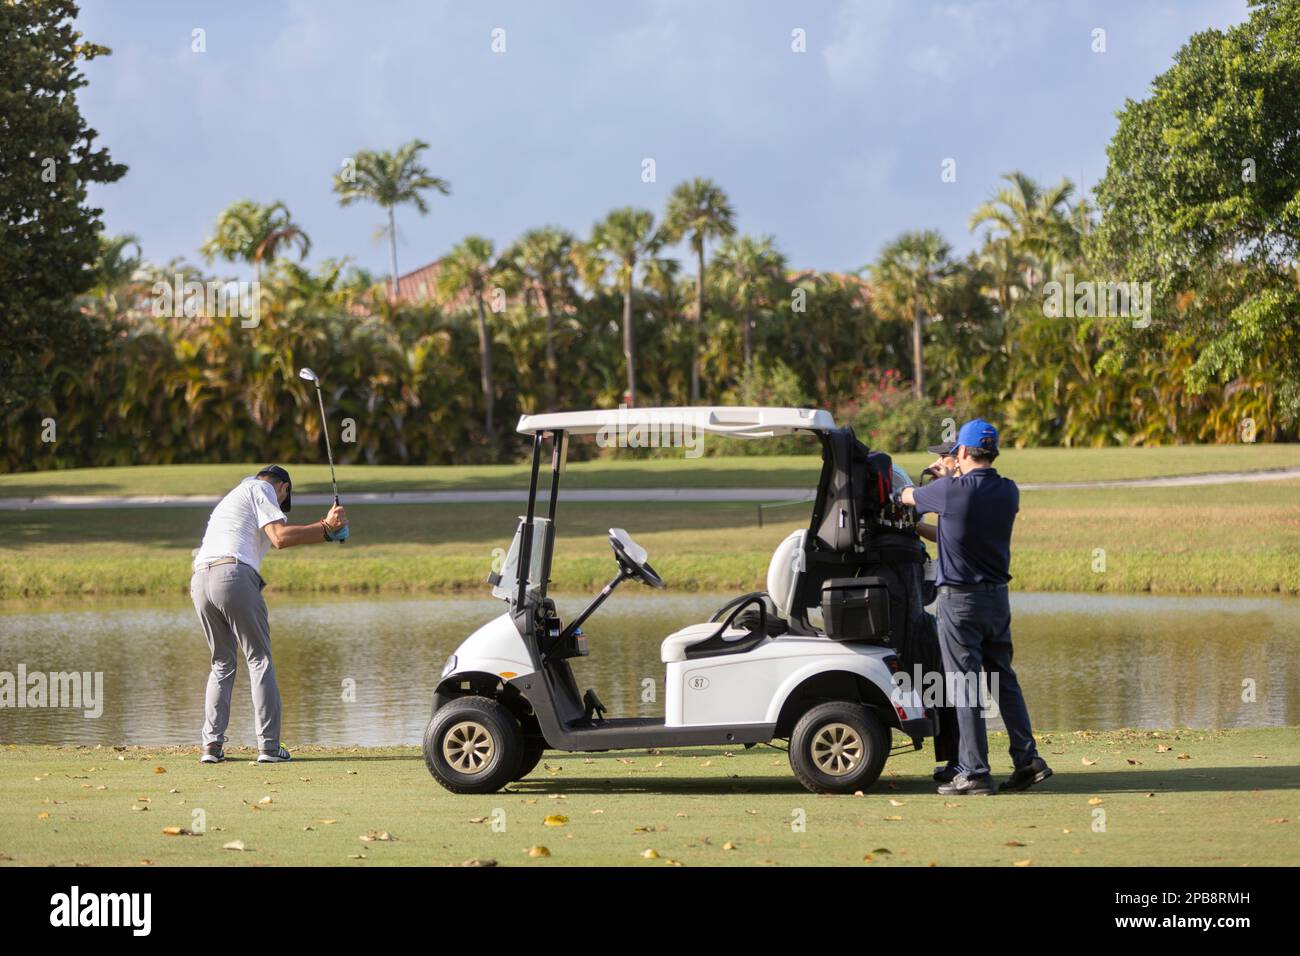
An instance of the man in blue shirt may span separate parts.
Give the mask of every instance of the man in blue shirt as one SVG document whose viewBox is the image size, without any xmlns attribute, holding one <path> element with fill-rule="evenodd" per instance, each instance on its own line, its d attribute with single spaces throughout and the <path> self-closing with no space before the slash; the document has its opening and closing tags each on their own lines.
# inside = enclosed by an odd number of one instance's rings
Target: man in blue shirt
<svg viewBox="0 0 1300 956">
<path fill-rule="evenodd" d="M 1011 665 L 1012 653 L 1008 592 L 1011 532 L 1019 506 L 1019 488 L 991 467 L 998 453 L 998 433 L 990 423 L 978 418 L 963 425 L 956 438 L 956 471 L 923 487 L 908 487 L 899 494 L 904 504 L 915 506 L 918 514 L 933 513 L 938 516 L 938 618 L 940 642 L 948 684 L 955 695 L 959 732 L 959 761 L 950 780 L 942 784 L 937 792 L 947 795 L 994 793 L 989 765 L 985 722 L 977 691 L 981 671 L 988 671 L 996 683 L 999 707 L 1008 732 L 1014 772 L 998 791 L 1023 790 L 1050 777 L 1053 772 L 1037 752 L 1023 695 Z"/>
</svg>

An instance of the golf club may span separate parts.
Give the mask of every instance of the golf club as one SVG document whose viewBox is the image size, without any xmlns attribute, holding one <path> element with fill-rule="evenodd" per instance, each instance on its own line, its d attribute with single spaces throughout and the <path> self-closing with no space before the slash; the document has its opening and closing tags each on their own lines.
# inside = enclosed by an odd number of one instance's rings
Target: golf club
<svg viewBox="0 0 1300 956">
<path fill-rule="evenodd" d="M 322 430 L 324 435 L 330 469 L 334 504 L 339 505 L 339 498 L 331 445 L 328 432 L 328 427 L 319 377 L 313 370 L 307 367 L 302 367 L 299 372 L 299 378 L 314 383 L 317 393 L 322 422 Z"/>
</svg>

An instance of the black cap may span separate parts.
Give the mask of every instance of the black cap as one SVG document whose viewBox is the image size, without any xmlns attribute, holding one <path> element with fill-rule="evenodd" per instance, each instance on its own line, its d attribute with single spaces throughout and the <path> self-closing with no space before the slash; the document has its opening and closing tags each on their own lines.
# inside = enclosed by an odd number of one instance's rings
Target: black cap
<svg viewBox="0 0 1300 956">
<path fill-rule="evenodd" d="M 928 452 L 937 456 L 943 457 L 953 455 L 956 446 L 954 442 L 945 443 L 926 447 Z"/>
<path fill-rule="evenodd" d="M 291 512 L 291 495 L 292 481 L 288 472 L 278 465 L 268 465 L 257 473 L 256 477 L 268 476 L 284 483 L 288 486 L 285 499 L 280 509 L 286 513 Z"/>
</svg>

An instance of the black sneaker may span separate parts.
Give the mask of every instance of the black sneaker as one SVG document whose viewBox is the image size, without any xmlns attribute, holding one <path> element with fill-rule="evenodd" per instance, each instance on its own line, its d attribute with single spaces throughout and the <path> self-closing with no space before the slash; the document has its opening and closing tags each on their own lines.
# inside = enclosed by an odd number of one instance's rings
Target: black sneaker
<svg viewBox="0 0 1300 956">
<path fill-rule="evenodd" d="M 1000 784 L 998 788 L 999 792 L 1006 792 L 1023 791 L 1036 784 L 1042 782 L 1053 775 L 1053 772 L 1041 757 L 1036 757 L 1026 766 L 1015 770 L 1011 777 Z"/>
<path fill-rule="evenodd" d="M 963 773 L 957 773 L 953 780 L 938 787 L 936 792 L 942 795 L 992 795 L 996 792 L 990 776 L 971 777 Z"/>
<path fill-rule="evenodd" d="M 936 767 L 932 775 L 935 782 L 945 784 L 951 782 L 957 775 L 959 771 L 955 764 L 949 764 Z"/>
<path fill-rule="evenodd" d="M 227 738 L 225 734 L 221 734 L 221 739 L 211 744 L 204 744 L 200 751 L 201 756 L 199 758 L 199 763 L 220 763 L 226 759 L 226 749 L 222 747 L 226 742 Z"/>
<path fill-rule="evenodd" d="M 286 762 L 291 759 L 290 753 L 284 746 L 280 746 L 277 751 L 260 751 L 257 760 L 258 763 L 267 763 Z"/>
<path fill-rule="evenodd" d="M 204 745 L 201 749 L 201 763 L 208 764 L 215 764 L 225 761 L 223 745 L 227 739 L 223 734 L 220 741 Z"/>
</svg>

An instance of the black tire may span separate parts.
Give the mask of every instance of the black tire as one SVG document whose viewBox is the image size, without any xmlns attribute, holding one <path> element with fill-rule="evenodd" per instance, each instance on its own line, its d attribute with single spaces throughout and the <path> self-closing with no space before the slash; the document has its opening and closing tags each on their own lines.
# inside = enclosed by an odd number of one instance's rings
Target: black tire
<svg viewBox="0 0 1300 956">
<path fill-rule="evenodd" d="M 547 748 L 546 743 L 541 737 L 536 738 L 525 738 L 521 759 L 520 767 L 516 773 L 515 780 L 520 780 L 528 776 L 538 765 L 541 761 Z"/>
<path fill-rule="evenodd" d="M 789 741 L 789 760 L 795 776 L 804 787 L 815 793 L 847 794 L 866 789 L 879 778 L 889 753 L 889 732 L 874 712 L 862 704 L 843 701 L 833 701 L 812 706 L 797 722 Z"/>
<path fill-rule="evenodd" d="M 453 700 L 438 709 L 430 721 L 423 740 L 424 759 L 431 774 L 447 791 L 463 794 L 483 794 L 495 792 L 517 778 L 524 748 L 523 736 L 518 721 L 505 706 L 492 699 L 479 696 L 465 696 Z"/>
</svg>

